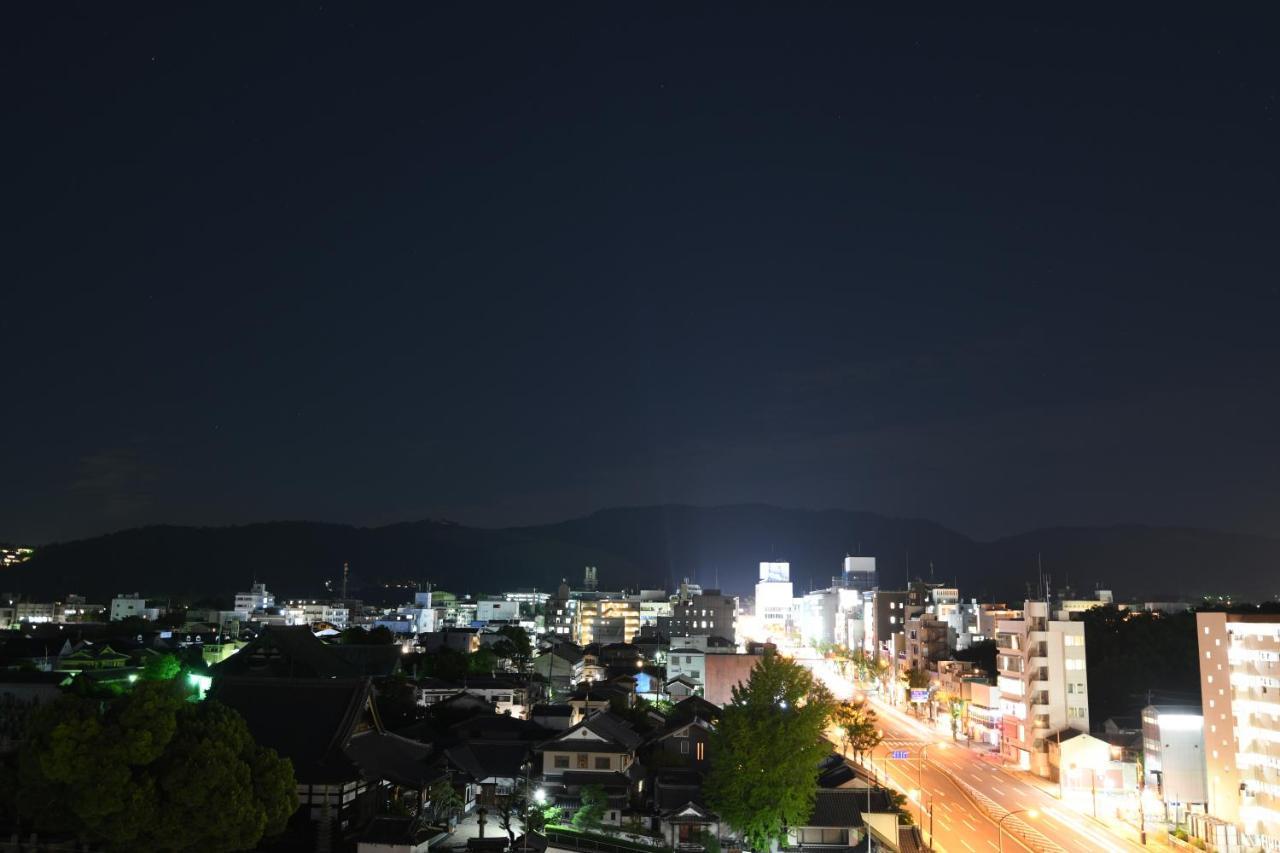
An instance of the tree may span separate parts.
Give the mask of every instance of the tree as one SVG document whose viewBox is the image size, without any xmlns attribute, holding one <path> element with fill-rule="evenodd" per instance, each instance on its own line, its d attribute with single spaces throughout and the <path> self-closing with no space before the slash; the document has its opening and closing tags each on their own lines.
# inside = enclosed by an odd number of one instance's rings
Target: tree
<svg viewBox="0 0 1280 853">
<path fill-rule="evenodd" d="M 836 705 L 832 717 L 832 722 L 841 729 L 844 747 L 860 759 L 863 754 L 873 749 L 884 739 L 878 727 L 877 713 L 862 701 L 847 700 Z"/>
<path fill-rule="evenodd" d="M 711 766 L 704 789 L 709 807 L 743 835 L 746 845 L 753 850 L 767 850 L 774 841 L 783 842 L 788 825 L 800 825 L 810 817 L 817 788 L 817 767 L 830 748 L 823 737 L 835 705 L 830 693 L 802 665 L 776 654 L 767 654 L 752 670 L 746 684 L 734 687 L 731 700 L 712 735 Z"/>
<path fill-rule="evenodd" d="M 428 799 L 432 820 L 436 822 L 446 822 L 456 814 L 464 805 L 461 797 L 449 779 L 441 779 L 431 785 L 428 791 Z"/>
<path fill-rule="evenodd" d="M 905 691 L 905 698 L 909 701 L 912 689 L 924 689 L 929 687 L 931 682 L 930 674 L 926 670 L 914 668 L 909 668 L 902 674 L 903 687 Z"/>
<path fill-rule="evenodd" d="M 19 751 L 17 813 L 37 831 L 71 832 L 84 842 L 105 845 L 109 850 L 226 851 L 253 849 L 264 837 L 280 833 L 298 804 L 292 764 L 254 742 L 240 715 L 217 702 L 189 703 L 180 680 L 142 681 L 129 693 L 108 699 L 68 694 L 36 711 Z"/>
<path fill-rule="evenodd" d="M 966 649 L 954 651 L 953 657 L 957 660 L 971 662 L 989 678 L 994 679 L 997 675 L 996 663 L 997 653 L 997 648 L 994 640 L 984 640 L 973 644 Z"/>
<path fill-rule="evenodd" d="M 503 638 L 494 644 L 494 650 L 498 655 L 511 661 L 518 672 L 525 672 L 532 658 L 532 646 L 528 634 L 523 628 L 513 625 L 506 625 L 499 628 L 497 632 Z"/>
<path fill-rule="evenodd" d="M 590 832 L 600 830 L 603 824 L 603 817 L 607 799 L 604 789 L 600 785 L 591 784 L 582 786 L 580 794 L 580 805 L 573 815 L 572 822 L 573 827 L 581 832 Z"/>
<path fill-rule="evenodd" d="M 358 626 L 352 626 L 343 630 L 339 636 L 339 642 L 343 644 L 358 645 L 389 645 L 395 641 L 395 634 L 385 626 L 377 626 L 370 631 Z"/>
<path fill-rule="evenodd" d="M 144 665 L 141 676 L 142 680 L 159 681 L 169 681 L 175 678 L 180 674 L 181 666 L 177 657 L 171 654 L 149 656 Z"/>
<path fill-rule="evenodd" d="M 381 679 L 376 685 L 376 703 L 380 719 L 387 729 L 395 731 L 423 717 L 426 709 L 418 705 L 416 690 L 413 684 L 403 676 L 396 675 Z"/>
<path fill-rule="evenodd" d="M 423 675 L 453 682 L 461 681 L 468 672 L 468 656 L 461 652 L 448 648 L 442 648 L 437 651 L 423 655 L 421 671 Z"/>
<path fill-rule="evenodd" d="M 498 655 L 491 649 L 483 646 L 468 656 L 467 669 L 470 674 L 492 674 L 498 667 Z"/>
</svg>

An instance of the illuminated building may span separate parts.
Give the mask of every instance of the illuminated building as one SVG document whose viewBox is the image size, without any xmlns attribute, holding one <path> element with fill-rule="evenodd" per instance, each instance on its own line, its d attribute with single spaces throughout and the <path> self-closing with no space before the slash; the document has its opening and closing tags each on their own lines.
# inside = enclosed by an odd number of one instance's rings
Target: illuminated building
<svg viewBox="0 0 1280 853">
<path fill-rule="evenodd" d="M 757 623 L 762 630 L 769 633 L 786 634 L 790 626 L 793 598 L 793 586 L 789 576 L 789 563 L 783 562 L 760 562 L 759 581 L 756 586 L 755 605 L 755 612 Z"/>
<path fill-rule="evenodd" d="M 1173 821 L 1177 823 L 1180 811 L 1192 806 L 1202 805 L 1207 802 L 1204 730 L 1204 718 L 1199 706 L 1179 706 L 1151 705 L 1142 710 L 1144 768 L 1147 788 L 1153 790 L 1165 804 Z"/>
<path fill-rule="evenodd" d="M 275 606 L 275 597 L 267 591 L 265 584 L 254 582 L 249 592 L 237 593 L 235 597 L 234 610 L 241 613 L 248 614 L 271 607 Z"/>
<path fill-rule="evenodd" d="M 1248 845 L 1280 850 L 1280 615 L 1198 612 L 1196 616 L 1209 812 L 1212 816 L 1239 826 Z"/>
<path fill-rule="evenodd" d="M 1001 752 L 1007 762 L 1042 776 L 1050 775 L 1047 739 L 1067 728 L 1088 733 L 1089 725 L 1084 623 L 1050 619 L 1050 604 L 1043 600 L 1025 602 L 1022 620 L 1000 620 L 997 626 L 997 665 L 1002 717 Z"/>
</svg>

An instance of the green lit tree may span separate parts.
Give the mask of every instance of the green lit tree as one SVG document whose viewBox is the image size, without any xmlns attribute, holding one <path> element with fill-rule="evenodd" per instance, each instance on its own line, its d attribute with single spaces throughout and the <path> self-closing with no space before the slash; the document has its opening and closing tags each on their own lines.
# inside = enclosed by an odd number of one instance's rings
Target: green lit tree
<svg viewBox="0 0 1280 853">
<path fill-rule="evenodd" d="M 573 827 L 581 832 L 588 832 L 599 831 L 603 825 L 603 818 L 607 799 L 604 789 L 598 785 L 586 785 L 581 788 L 580 797 L 580 805 L 573 815 L 572 822 Z"/>
<path fill-rule="evenodd" d="M 733 698 L 712 735 L 711 766 L 704 789 L 709 806 L 742 835 L 747 848 L 761 852 L 784 840 L 787 826 L 802 824 L 811 814 L 817 787 L 817 767 L 831 746 L 823 738 L 835 704 L 830 694 L 801 664 L 771 653 L 754 667 L 745 685 L 733 688 Z"/>
<path fill-rule="evenodd" d="M 141 678 L 145 680 L 162 681 L 168 681 L 177 677 L 181 670 L 181 664 L 177 657 L 172 654 L 162 654 L 149 657 L 144 664 Z"/>
<path fill-rule="evenodd" d="M 179 680 L 141 681 L 132 692 L 106 700 L 69 694 L 35 712 L 18 756 L 17 814 L 36 831 L 74 833 L 82 841 L 116 851 L 228 851 L 253 849 L 264 837 L 280 833 L 298 804 L 292 764 L 254 742 L 240 715 L 216 702 L 190 703 Z"/>
</svg>

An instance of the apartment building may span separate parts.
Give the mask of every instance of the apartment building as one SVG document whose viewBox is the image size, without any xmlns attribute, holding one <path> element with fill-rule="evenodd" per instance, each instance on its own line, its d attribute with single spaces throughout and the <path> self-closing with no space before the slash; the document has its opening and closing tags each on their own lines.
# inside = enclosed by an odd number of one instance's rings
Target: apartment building
<svg viewBox="0 0 1280 853">
<path fill-rule="evenodd" d="M 1196 614 L 1205 748 L 1206 781 L 1210 815 L 1238 826 L 1247 846 L 1273 850 L 1280 849 L 1280 616 L 1272 614 L 1240 614 L 1201 612 Z"/>
<path fill-rule="evenodd" d="M 1088 733 L 1089 725 L 1084 623 L 1051 619 L 1051 605 L 1045 601 L 1026 601 L 1021 620 L 1000 620 L 996 630 L 998 680 L 1002 718 L 1001 751 L 1006 762 L 1045 777 L 1050 776 L 1048 741 L 1054 734 L 1070 729 Z"/>
</svg>

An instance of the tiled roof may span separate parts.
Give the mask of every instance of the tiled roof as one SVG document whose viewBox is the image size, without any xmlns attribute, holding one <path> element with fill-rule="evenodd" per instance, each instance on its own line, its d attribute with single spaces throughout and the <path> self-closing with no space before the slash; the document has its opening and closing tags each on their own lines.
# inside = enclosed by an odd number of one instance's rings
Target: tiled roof
<svg viewBox="0 0 1280 853">
<path fill-rule="evenodd" d="M 346 659 L 314 635 L 308 626 L 271 626 L 264 629 L 260 635 L 236 653 L 212 668 L 215 675 L 251 676 L 295 678 L 355 678 L 363 675 L 363 667 Z"/>
<path fill-rule="evenodd" d="M 344 753 L 360 770 L 365 778 L 371 780 L 385 780 L 396 784 L 423 789 L 444 775 L 431 759 L 433 753 L 430 747 L 398 735 L 370 730 L 352 736 L 346 746 Z"/>
<path fill-rule="evenodd" d="M 240 712 L 256 741 L 292 761 L 299 783 L 321 783 L 351 779 L 361 775 L 343 751 L 351 737 L 367 723 L 365 714 L 370 702 L 371 683 L 368 679 L 216 677 L 209 696 Z"/>
<path fill-rule="evenodd" d="M 855 828 L 863 826 L 862 811 L 866 804 L 868 795 L 866 791 L 849 789 L 819 789 L 815 796 L 814 808 L 805 826 L 833 828 Z"/>
</svg>

